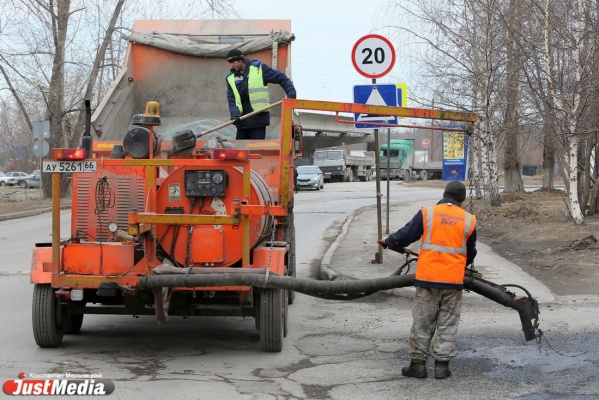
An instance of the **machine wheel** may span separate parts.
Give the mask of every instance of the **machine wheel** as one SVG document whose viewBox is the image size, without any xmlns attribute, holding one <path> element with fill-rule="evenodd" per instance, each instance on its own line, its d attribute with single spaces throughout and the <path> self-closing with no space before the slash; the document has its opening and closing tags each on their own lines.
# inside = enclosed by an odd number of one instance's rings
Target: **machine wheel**
<svg viewBox="0 0 599 400">
<path fill-rule="evenodd" d="M 284 320 L 285 308 L 283 305 L 284 296 L 281 289 L 261 289 L 260 294 L 260 345 L 262 350 L 266 352 L 278 352 L 282 351 L 284 332 Z"/>
<path fill-rule="evenodd" d="M 84 314 L 71 314 L 69 313 L 64 316 L 64 320 L 63 328 L 64 334 L 79 334 L 81 330 Z"/>
<path fill-rule="evenodd" d="M 55 295 L 55 290 L 48 284 L 35 284 L 34 288 L 32 308 L 32 318 L 34 338 L 38 346 L 44 348 L 51 348 L 60 346 L 63 339 L 63 331 L 59 324 L 58 301 Z"/>
<path fill-rule="evenodd" d="M 256 295 L 256 288 L 254 288 L 254 314 L 255 326 L 256 330 L 260 331 L 260 308 L 261 310 L 260 303 L 260 294 Z"/>
<path fill-rule="evenodd" d="M 295 238 L 294 215 L 291 211 L 288 216 L 288 224 L 285 231 L 285 239 L 289 244 L 289 250 L 286 256 L 286 261 L 287 269 L 286 276 L 296 277 L 296 271 Z M 288 304 L 292 304 L 295 299 L 295 291 L 289 289 L 287 295 Z"/>
<path fill-rule="evenodd" d="M 28 186 L 27 182 L 23 180 L 24 181 L 20 181 L 19 184 L 19 186 L 23 189 L 29 188 L 28 187 Z"/>
<path fill-rule="evenodd" d="M 283 309 L 284 307 L 283 314 L 283 336 L 287 338 L 288 330 L 288 311 L 289 307 L 288 296 L 289 291 L 282 291 L 284 297 L 283 300 Z"/>
</svg>

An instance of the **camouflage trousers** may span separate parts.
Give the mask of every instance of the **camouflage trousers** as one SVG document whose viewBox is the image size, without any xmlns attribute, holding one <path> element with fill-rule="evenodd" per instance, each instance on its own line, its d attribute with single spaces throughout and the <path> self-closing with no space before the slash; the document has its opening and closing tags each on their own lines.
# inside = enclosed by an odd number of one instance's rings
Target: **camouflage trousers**
<svg viewBox="0 0 599 400">
<path fill-rule="evenodd" d="M 416 287 L 413 310 L 412 309 L 413 323 L 410 334 L 410 359 L 415 362 L 425 362 L 430 355 L 440 362 L 447 362 L 455 357 L 457 333 L 461 310 L 463 291 L 459 290 L 441 289 Z"/>
</svg>

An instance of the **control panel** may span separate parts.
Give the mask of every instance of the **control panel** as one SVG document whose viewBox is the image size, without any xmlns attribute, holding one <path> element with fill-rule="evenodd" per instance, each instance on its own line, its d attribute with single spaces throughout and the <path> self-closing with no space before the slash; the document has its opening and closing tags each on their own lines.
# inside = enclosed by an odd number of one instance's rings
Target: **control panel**
<svg viewBox="0 0 599 400">
<path fill-rule="evenodd" d="M 224 170 L 185 170 L 185 195 L 188 197 L 223 197 L 228 184 L 228 176 Z"/>
</svg>

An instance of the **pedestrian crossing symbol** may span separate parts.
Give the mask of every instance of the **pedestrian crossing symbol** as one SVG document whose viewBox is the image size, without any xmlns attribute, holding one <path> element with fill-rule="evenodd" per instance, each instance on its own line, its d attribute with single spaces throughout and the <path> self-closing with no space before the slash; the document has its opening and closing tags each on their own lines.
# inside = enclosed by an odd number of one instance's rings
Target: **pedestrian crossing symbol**
<svg viewBox="0 0 599 400">
<path fill-rule="evenodd" d="M 397 87 L 393 84 L 385 85 L 358 85 L 354 86 L 354 102 L 358 104 L 362 104 L 382 106 L 397 106 Z M 366 114 L 354 114 L 355 128 L 376 128 L 376 125 L 372 125 L 373 123 L 386 124 L 397 124 L 397 116 L 390 116 Z"/>
</svg>

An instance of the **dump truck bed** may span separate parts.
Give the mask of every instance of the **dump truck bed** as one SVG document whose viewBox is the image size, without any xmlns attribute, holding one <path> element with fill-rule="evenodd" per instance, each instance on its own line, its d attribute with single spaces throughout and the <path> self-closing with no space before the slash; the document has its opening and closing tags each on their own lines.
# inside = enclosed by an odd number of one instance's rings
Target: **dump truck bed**
<svg viewBox="0 0 599 400">
<path fill-rule="evenodd" d="M 291 23 L 287 20 L 247 20 L 231 21 L 211 20 L 199 21 L 145 20 L 136 22 L 132 32 L 127 36 L 129 43 L 124 66 L 92 116 L 91 122 L 94 139 L 111 141 L 123 139 L 131 120 L 132 115 L 144 113 L 147 101 L 160 101 L 161 126 L 156 127 L 156 134 L 167 140 L 180 130 L 189 129 L 196 134 L 230 120 L 226 96 L 225 76 L 229 68 L 225 55 L 231 48 L 243 48 L 247 58 L 260 60 L 290 76 L 290 59 Z M 280 122 L 280 108 L 271 110 L 271 127 L 267 131 L 271 136 L 278 135 L 278 126 Z M 278 85 L 270 87 L 271 104 L 284 97 L 284 92 Z M 217 132 L 222 137 L 235 137 L 235 127 L 228 127 Z"/>
</svg>

